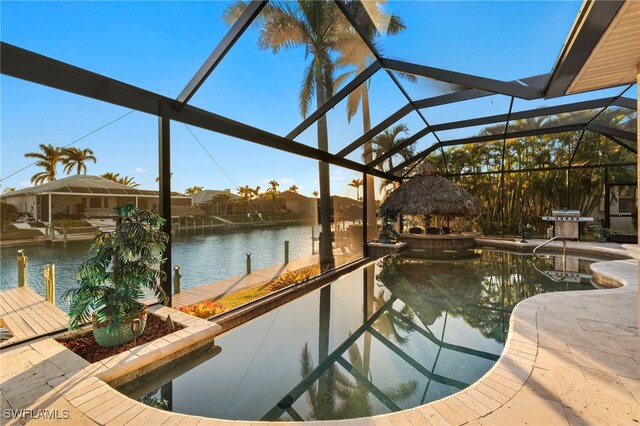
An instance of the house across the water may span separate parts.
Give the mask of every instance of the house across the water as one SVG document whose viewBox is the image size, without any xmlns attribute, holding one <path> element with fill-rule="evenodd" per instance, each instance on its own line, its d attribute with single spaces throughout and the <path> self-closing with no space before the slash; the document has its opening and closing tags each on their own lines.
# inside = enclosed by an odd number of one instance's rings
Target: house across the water
<svg viewBox="0 0 640 426">
<path fill-rule="evenodd" d="M 29 213 L 37 220 L 47 224 L 56 219 L 109 217 L 113 216 L 113 207 L 127 203 L 132 203 L 141 209 L 157 211 L 159 202 L 159 191 L 147 190 L 130 187 L 99 176 L 83 175 L 76 175 L 67 177 L 51 182 L 6 193 L 0 195 L 0 200 L 16 207 L 19 212 Z M 172 208 L 172 216 L 180 217 L 205 216 L 205 211 L 193 205 L 192 198 L 178 193 L 173 193 L 171 198 Z"/>
</svg>

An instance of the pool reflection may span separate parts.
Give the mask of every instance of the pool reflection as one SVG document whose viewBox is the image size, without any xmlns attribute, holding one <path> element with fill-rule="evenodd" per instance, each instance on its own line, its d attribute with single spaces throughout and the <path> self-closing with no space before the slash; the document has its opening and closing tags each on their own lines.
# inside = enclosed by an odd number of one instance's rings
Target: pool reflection
<svg viewBox="0 0 640 426">
<path fill-rule="evenodd" d="M 492 251 L 479 251 L 469 258 L 449 260 L 408 257 L 386 258 L 342 278 L 328 286 L 294 301 L 218 338 L 216 342 L 224 350 L 220 354 L 186 373 L 157 385 L 156 390 L 165 386 L 164 395 L 172 394 L 168 404 L 177 412 L 212 417 L 245 420 L 328 420 L 368 416 L 409 408 L 444 397 L 468 386 L 487 372 L 499 357 L 505 341 L 511 311 L 520 300 L 541 292 L 594 288 L 588 282 L 589 260 L 571 260 L 582 276 L 579 282 L 557 281 L 535 269 L 531 257 Z M 552 259 L 535 262 L 540 271 L 552 270 L 558 261 Z M 165 387 L 172 382 L 172 393 Z"/>
</svg>

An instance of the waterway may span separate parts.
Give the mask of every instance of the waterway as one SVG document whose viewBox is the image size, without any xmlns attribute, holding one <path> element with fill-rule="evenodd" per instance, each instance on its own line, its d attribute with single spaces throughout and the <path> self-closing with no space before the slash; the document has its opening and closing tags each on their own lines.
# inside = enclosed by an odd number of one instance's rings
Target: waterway
<svg viewBox="0 0 640 426">
<path fill-rule="evenodd" d="M 310 225 L 305 226 L 273 227 L 236 230 L 224 230 L 193 235 L 174 237 L 172 249 L 172 265 L 180 265 L 182 274 L 181 287 L 185 289 L 246 273 L 246 253 L 250 251 L 253 271 L 284 262 L 284 240 L 290 241 L 289 252 L 290 260 L 298 259 L 312 254 L 312 230 Z M 75 273 L 81 263 L 87 259 L 91 241 L 70 241 L 66 246 L 59 242 L 52 244 L 2 248 L 0 252 L 0 288 L 4 289 L 17 287 L 17 268 L 16 255 L 18 249 L 24 248 L 28 259 L 28 285 L 40 294 L 44 296 L 43 266 L 52 263 L 56 265 L 56 303 L 65 310 L 69 307 L 61 298 L 62 293 L 75 285 Z M 315 228 L 315 236 L 319 234 L 319 227 Z"/>
</svg>

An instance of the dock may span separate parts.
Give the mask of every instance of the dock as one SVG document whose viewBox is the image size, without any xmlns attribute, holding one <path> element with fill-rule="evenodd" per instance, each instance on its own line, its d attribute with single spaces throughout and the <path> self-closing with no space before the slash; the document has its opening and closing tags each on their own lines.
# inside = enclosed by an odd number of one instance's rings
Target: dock
<svg viewBox="0 0 640 426">
<path fill-rule="evenodd" d="M 15 343 L 58 331 L 66 330 L 68 322 L 67 315 L 60 309 L 46 300 L 29 287 L 24 286 L 6 290 L 0 292 L 0 326 L 7 328 L 12 336 L 0 343 L 0 348 Z"/>
</svg>

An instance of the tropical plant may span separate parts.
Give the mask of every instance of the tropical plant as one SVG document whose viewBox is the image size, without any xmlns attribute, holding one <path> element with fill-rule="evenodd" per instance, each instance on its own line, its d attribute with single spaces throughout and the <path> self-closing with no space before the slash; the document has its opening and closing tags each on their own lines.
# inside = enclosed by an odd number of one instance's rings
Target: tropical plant
<svg viewBox="0 0 640 426">
<path fill-rule="evenodd" d="M 134 188 L 139 186 L 139 184 L 135 182 L 133 177 L 126 176 L 122 176 L 121 177 L 119 173 L 107 172 L 99 176 L 109 180 Z"/>
<path fill-rule="evenodd" d="M 121 177 L 119 177 L 117 182 L 130 187 L 134 188 L 139 186 L 139 184 L 135 182 L 133 177 L 125 176 Z"/>
<path fill-rule="evenodd" d="M 294 184 L 295 185 L 290 186 L 288 189 L 288 191 L 296 193 L 298 192 L 299 188 L 298 186 Z"/>
<path fill-rule="evenodd" d="M 387 206 L 383 206 L 378 209 L 377 215 L 382 219 L 382 223 L 381 228 L 379 234 L 379 241 L 384 242 L 390 242 L 395 241 L 399 234 L 395 231 L 394 226 L 395 222 L 398 217 L 398 213 Z"/>
<path fill-rule="evenodd" d="M 93 240 L 90 251 L 94 255 L 81 264 L 76 274 L 77 287 L 67 291 L 62 297 L 70 303 L 69 316 L 69 330 L 76 329 L 95 315 L 94 327 L 106 328 L 107 334 L 116 333 L 118 329 L 128 322 L 132 323 L 134 319 L 145 306 L 140 301 L 144 296 L 143 289 L 150 289 L 160 302 L 166 302 L 167 296 L 159 283 L 167 277 L 157 266 L 165 261 L 162 256 L 169 236 L 161 230 L 165 220 L 154 212 L 139 210 L 131 203 L 114 208 L 116 218 L 116 230 L 109 232 L 100 232 Z"/>
<path fill-rule="evenodd" d="M 314 265 L 308 267 L 302 268 L 292 271 L 286 271 L 281 275 L 275 279 L 271 281 L 268 285 L 269 291 L 274 291 L 290 286 L 290 285 L 299 283 L 319 274 L 320 270 L 318 266 Z"/>
<path fill-rule="evenodd" d="M 534 229 L 533 225 L 527 223 L 519 226 L 518 231 L 519 234 L 532 234 L 534 230 Z"/>
<path fill-rule="evenodd" d="M 63 171 L 70 175 L 74 168 L 76 169 L 76 175 L 86 174 L 87 172 L 86 162 L 91 161 L 95 164 L 97 161 L 92 150 L 88 148 L 82 149 L 74 147 L 70 147 L 61 149 L 61 162 L 64 166 Z"/>
<path fill-rule="evenodd" d="M 160 177 L 159 176 L 155 178 L 155 182 L 159 182 L 160 181 Z M 170 179 L 172 178 L 173 174 L 173 172 L 171 172 L 170 175 Z"/>
<path fill-rule="evenodd" d="M 120 174 L 118 173 L 110 172 L 106 172 L 100 175 L 100 176 L 106 179 L 116 182 L 118 182 L 118 181 Z"/>
<path fill-rule="evenodd" d="M 275 180 L 271 180 L 269 183 L 270 187 L 265 191 L 265 196 L 274 207 L 275 208 L 279 205 L 280 201 L 280 193 L 277 188 L 279 187 L 279 183 Z"/>
<path fill-rule="evenodd" d="M 3 193 L 10 193 L 15 191 L 17 189 L 14 187 L 8 187 L 3 190 Z"/>
<path fill-rule="evenodd" d="M 590 230 L 595 238 L 605 238 L 610 236 L 611 234 L 610 229 L 599 225 L 595 225 L 590 227 Z"/>
<path fill-rule="evenodd" d="M 6 225 L 19 218 L 19 214 L 16 207 L 10 204 L 4 202 L 0 202 L 0 217 L 1 225 L 3 232 L 6 228 Z"/>
<path fill-rule="evenodd" d="M 225 191 L 217 193 L 213 198 L 212 200 L 215 204 L 216 202 L 218 213 L 220 210 L 220 206 L 223 206 L 223 214 L 226 215 L 228 211 L 229 204 L 233 202 L 233 198 L 231 194 Z"/>
<path fill-rule="evenodd" d="M 313 190 L 312 195 L 317 198 L 319 194 L 318 191 L 314 191 Z"/>
<path fill-rule="evenodd" d="M 359 193 L 359 189 L 363 184 L 363 179 L 353 179 L 348 185 L 348 186 L 356 188 L 357 194 L 357 199 L 359 200 L 360 198 Z"/>
<path fill-rule="evenodd" d="M 594 132 L 584 131 L 532 136 L 507 139 L 503 146 L 503 141 L 461 145 L 445 149 L 445 159 L 438 150 L 427 157 L 435 163 L 439 170 L 446 170 L 456 182 L 480 199 L 484 209 L 476 224 L 485 234 L 503 233 L 516 235 L 522 214 L 537 230 L 547 227 L 541 219 L 553 208 L 566 207 L 579 210 L 587 215 L 597 209 L 601 200 L 605 178 L 603 168 L 594 167 L 599 164 L 632 163 L 636 161 L 636 155 L 627 149 Z M 509 122 L 509 130 L 527 130 L 533 128 L 546 127 L 573 120 L 580 121 L 585 111 L 545 117 L 517 120 Z M 619 116 L 619 112 L 608 108 L 598 114 L 598 122 L 613 128 L 636 114 L 628 114 L 624 120 Z M 609 167 L 609 181 L 636 181 L 635 168 Z M 500 134 L 504 132 L 504 124 L 484 128 L 479 135 Z M 542 168 L 556 168 L 571 163 L 582 168 L 568 170 L 534 170 Z M 504 149 L 504 178 L 500 177 Z M 454 226 L 463 227 L 469 225 L 457 220 Z M 587 114 L 593 116 L 593 111 Z"/>
<path fill-rule="evenodd" d="M 408 134 L 409 130 L 406 124 L 401 123 L 390 128 L 386 129 L 371 140 L 371 144 L 366 147 L 363 153 L 363 159 L 370 158 L 377 158 L 406 141 L 406 137 L 402 136 Z M 382 167 L 387 171 L 394 168 L 393 157 L 400 157 L 405 161 L 411 158 L 415 155 L 414 149 L 411 145 L 401 149 L 396 153 L 388 158 L 382 163 Z M 379 189 L 380 194 L 384 193 L 392 183 L 389 179 L 383 179 L 380 184 Z"/>
<path fill-rule="evenodd" d="M 267 192 L 276 193 L 278 193 L 278 189 L 277 188 L 281 185 L 274 179 L 270 181 L 269 182 L 270 188 L 267 189 Z"/>
<path fill-rule="evenodd" d="M 34 165 L 44 168 L 44 171 L 39 172 L 31 177 L 31 182 L 35 185 L 39 185 L 46 182 L 54 182 L 57 178 L 57 165 L 61 160 L 62 156 L 61 149 L 50 144 L 46 145 L 40 143 L 39 147 L 41 152 L 30 152 L 23 155 L 27 158 L 34 158 L 38 160 Z"/>
<path fill-rule="evenodd" d="M 250 186 L 246 185 L 238 188 L 237 193 L 240 197 L 242 201 L 249 203 L 250 201 L 253 197 L 253 190 Z"/>
<path fill-rule="evenodd" d="M 332 381 L 326 386 L 322 386 L 321 380 L 317 380 L 306 390 L 306 399 L 310 410 L 306 420 L 333 420 L 354 417 L 365 417 L 373 415 L 373 406 L 370 400 L 370 387 L 362 380 L 352 380 L 338 368 L 338 363 L 334 362 L 331 366 L 330 371 L 321 376 Z M 380 391 L 386 396 L 392 400 L 399 403 L 408 399 L 414 395 L 418 386 L 418 381 L 413 380 L 391 387 L 385 387 Z M 364 357 L 359 348 L 356 344 L 349 346 L 347 353 L 349 363 L 356 370 L 369 377 L 371 373 L 367 362 L 368 356 L 365 349 Z M 300 376 L 303 380 L 310 378 L 314 371 L 313 357 L 306 342 L 302 349 L 300 357 Z"/>
<path fill-rule="evenodd" d="M 206 301 L 197 303 L 192 305 L 184 306 L 180 307 L 179 310 L 193 316 L 206 319 L 223 312 L 228 309 L 219 303 L 208 300 Z"/>
<path fill-rule="evenodd" d="M 361 38 L 361 34 L 370 43 L 376 46 L 378 52 L 382 55 L 381 46 L 377 41 L 381 34 L 390 35 L 396 35 L 406 28 L 400 17 L 392 14 L 384 13 L 382 6 L 387 0 L 381 0 L 370 3 L 365 9 L 360 2 L 350 2 L 346 4 L 352 15 L 357 18 L 363 33 L 359 34 L 354 31 L 350 31 L 336 44 L 339 55 L 336 61 L 336 68 L 344 72 L 336 78 L 335 88 L 340 87 L 344 82 L 365 70 L 376 59 L 371 51 Z M 363 135 L 371 130 L 369 92 L 372 79 L 364 83 L 349 94 L 347 102 L 347 116 L 349 123 L 357 112 L 358 108 L 362 106 Z M 375 196 L 374 179 L 372 175 L 367 175 L 367 194 L 363 194 L 367 202 L 367 223 L 375 223 L 376 200 Z M 364 143 L 365 154 L 363 159 L 366 165 L 373 160 L 371 148 L 371 140 Z M 411 82 L 416 82 L 416 77 L 410 74 L 401 73 L 395 74 Z M 363 19 L 359 19 L 362 15 Z"/>
<path fill-rule="evenodd" d="M 186 188 L 184 192 L 185 195 L 190 195 L 198 193 L 203 191 L 205 189 L 201 186 L 191 186 L 193 187 Z"/>
<path fill-rule="evenodd" d="M 334 84 L 334 65 L 331 54 L 336 51 L 336 44 L 347 26 L 346 20 L 333 1 L 301 0 L 293 3 L 285 2 L 269 2 L 255 21 L 259 28 L 258 47 L 276 54 L 282 51 L 301 47 L 305 49 L 305 58 L 310 60 L 305 69 L 299 95 L 301 117 L 307 118 L 314 98 L 318 109 L 332 95 Z M 335 264 L 331 238 L 331 229 L 330 176 L 328 163 L 319 162 L 320 199 L 320 212 L 323 237 L 320 241 L 320 261 L 323 271 Z M 316 121 L 318 146 L 320 150 L 329 152 L 327 118 L 323 115 Z M 248 3 L 244 1 L 235 1 L 224 11 L 223 18 L 227 23 L 232 24 L 246 8 Z"/>
</svg>

